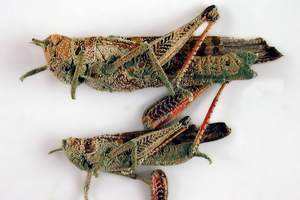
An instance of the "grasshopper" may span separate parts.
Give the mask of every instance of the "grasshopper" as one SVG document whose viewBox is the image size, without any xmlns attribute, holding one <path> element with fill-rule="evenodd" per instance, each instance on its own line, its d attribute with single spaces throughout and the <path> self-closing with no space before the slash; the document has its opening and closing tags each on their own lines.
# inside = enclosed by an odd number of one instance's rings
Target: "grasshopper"
<svg viewBox="0 0 300 200">
<path fill-rule="evenodd" d="M 85 199 L 88 200 L 88 191 L 92 175 L 98 178 L 98 170 L 125 176 L 135 179 L 139 179 L 150 185 L 152 192 L 152 199 L 154 194 L 163 190 L 167 194 L 167 183 L 165 183 L 163 188 L 157 189 L 153 188 L 153 181 L 145 179 L 137 174 L 133 173 L 135 168 L 142 165 L 165 165 L 163 166 L 179 164 L 187 161 L 193 157 L 203 157 L 207 159 L 211 162 L 208 156 L 198 151 L 193 153 L 191 149 L 194 143 L 194 139 L 199 129 L 196 125 L 191 125 L 189 117 L 185 117 L 177 123 L 162 129 L 147 131 L 140 131 L 117 134 L 96 136 L 92 138 L 75 138 L 71 137 L 62 141 L 62 147 L 48 153 L 50 154 L 56 151 L 63 151 L 71 162 L 77 167 L 82 170 L 87 171 L 87 177 L 84 188 Z M 202 143 L 215 140 L 220 139 L 230 134 L 230 129 L 223 123 L 209 124 L 200 142 Z M 151 178 L 166 180 L 166 175 L 160 170 L 152 173 Z M 155 175 L 160 172 L 160 175 Z"/>
<path fill-rule="evenodd" d="M 42 41 L 33 39 L 33 43 L 43 47 L 47 64 L 43 67 L 32 70 L 21 77 L 21 81 L 28 76 L 39 72 L 49 68 L 60 81 L 71 84 L 71 95 L 74 100 L 76 88 L 83 80 L 94 89 L 100 89 L 99 86 L 111 92 L 116 91 L 131 91 L 142 88 L 149 87 L 157 82 L 151 79 L 160 79 L 162 84 L 166 85 L 172 95 L 175 95 L 175 90 L 184 92 L 185 90 L 179 86 L 179 82 L 183 73 L 178 74 L 177 80 L 172 83 L 171 82 L 162 68 L 181 48 L 200 25 L 207 21 L 209 22 L 207 29 L 199 40 L 201 44 L 211 27 L 219 17 L 219 15 L 215 6 L 210 6 L 194 19 L 185 25 L 149 43 L 145 42 L 141 42 L 131 41 L 119 36 L 79 38 L 70 38 L 56 34 L 50 36 Z"/>
<path fill-rule="evenodd" d="M 68 159 L 78 168 L 87 172 L 87 176 L 84 188 L 84 194 L 85 200 L 87 200 L 89 187 L 92 175 L 98 177 L 99 170 L 128 177 L 133 179 L 137 179 L 141 180 L 150 186 L 152 200 L 155 199 L 154 195 L 163 195 L 167 200 L 168 186 L 166 182 L 162 188 L 154 188 L 153 181 L 159 179 L 167 180 L 162 170 L 152 172 L 150 180 L 144 178 L 133 172 L 135 168 L 141 165 L 165 165 L 173 165 L 182 163 L 190 159 L 194 156 L 199 157 L 203 157 L 211 161 L 205 154 L 198 152 L 192 155 L 189 150 L 193 143 L 193 138 L 195 138 L 199 128 L 195 125 L 190 125 L 190 118 L 184 118 L 179 122 L 163 129 L 139 131 L 108 135 L 102 135 L 91 138 L 75 138 L 71 137 L 62 141 L 62 147 L 58 149 L 49 152 L 49 154 L 58 151 L 64 151 Z M 215 123 L 208 126 L 204 133 L 201 143 L 220 139 L 230 134 L 230 129 L 223 123 Z M 153 140 L 160 137 L 159 141 L 153 141 Z M 162 191 L 165 194 L 155 194 Z M 168 142 L 163 142 L 165 140 Z"/>
<path fill-rule="evenodd" d="M 140 166 L 146 166 L 161 165 L 166 166 L 180 164 L 189 160 L 194 157 L 202 157 L 206 159 L 211 163 L 211 159 L 206 154 L 199 152 L 198 147 L 201 142 L 206 142 L 216 140 L 224 137 L 230 134 L 231 129 L 227 127 L 225 123 L 208 124 L 209 119 L 214 109 L 222 91 L 228 83 L 226 83 L 221 88 L 213 101 L 203 122 L 201 127 L 197 129 L 196 125 L 192 125 L 190 117 L 184 117 L 178 122 L 158 129 L 109 135 L 103 135 L 90 138 L 75 138 L 71 137 L 67 139 L 62 140 L 62 145 L 60 148 L 50 151 L 49 154 L 58 151 L 64 151 L 68 159 L 78 168 L 87 172 L 87 176 L 84 188 L 84 194 L 85 200 L 88 200 L 88 191 L 92 175 L 98 178 L 98 171 L 102 171 L 125 176 L 130 178 L 142 180 L 150 186 L 151 194 L 151 199 L 167 199 L 168 191 L 167 179 L 165 173 L 161 170 L 157 170 L 152 173 L 150 180 L 143 178 L 134 172 Z M 159 184 L 154 184 L 159 181 Z"/>
<path fill-rule="evenodd" d="M 42 67 L 31 70 L 21 77 L 21 82 L 27 77 L 48 69 L 61 81 L 71 85 L 71 97 L 75 99 L 76 86 L 84 83 L 97 90 L 115 92 L 128 92 L 149 87 L 159 87 L 164 85 L 170 90 L 170 95 L 154 104 L 144 112 L 142 121 L 145 129 L 155 129 L 171 120 L 195 98 L 214 83 L 223 83 L 235 80 L 251 79 L 257 75 L 250 67 L 250 65 L 275 60 L 282 56 L 274 47 L 269 47 L 264 40 L 260 38 L 250 40 L 236 39 L 224 37 L 206 37 L 210 29 L 219 17 L 216 6 L 212 5 L 187 24 L 163 36 L 137 37 L 110 36 L 106 37 L 71 38 L 56 34 L 51 35 L 44 40 L 32 39 L 32 43 L 43 48 L 47 64 Z M 208 22 L 208 26 L 200 36 L 192 36 L 193 32 L 204 22 Z M 172 105 L 166 102 L 174 101 L 175 98 L 178 105 L 169 112 L 162 108 L 167 104 L 168 109 Z"/>
</svg>

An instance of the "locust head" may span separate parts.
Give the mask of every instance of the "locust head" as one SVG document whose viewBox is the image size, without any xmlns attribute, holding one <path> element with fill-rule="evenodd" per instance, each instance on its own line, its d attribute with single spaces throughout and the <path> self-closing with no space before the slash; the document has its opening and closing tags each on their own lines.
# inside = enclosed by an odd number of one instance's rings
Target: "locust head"
<svg viewBox="0 0 300 200">
<path fill-rule="evenodd" d="M 86 157 L 88 154 L 87 149 L 90 149 L 90 146 L 87 146 L 87 141 L 79 138 L 68 137 L 70 138 L 64 139 L 62 141 L 62 145 L 60 148 L 50 151 L 49 154 L 51 154 L 57 151 L 63 151 L 66 155 L 70 162 L 80 169 L 86 171 L 90 171 L 94 169 L 94 164 L 90 163 Z"/>
<path fill-rule="evenodd" d="M 62 59 L 69 58 L 71 57 L 70 52 L 70 40 L 68 37 L 56 34 L 54 34 L 49 36 L 44 40 L 38 40 L 34 38 L 33 38 L 31 43 L 42 47 L 44 51 L 46 60 L 48 64 L 53 58 L 58 58 Z"/>
<path fill-rule="evenodd" d="M 60 35 L 56 34 L 54 34 L 49 36 L 44 40 L 40 40 L 33 38 L 31 43 L 36 45 L 42 47 L 45 55 L 46 61 L 46 65 L 42 67 L 34 69 L 30 71 L 25 74 L 20 78 L 22 82 L 26 77 L 27 77 L 48 69 L 60 80 L 65 83 L 70 83 L 74 72 L 74 68 L 72 71 L 72 64 L 71 53 L 70 49 L 71 47 L 70 43 L 71 39 L 65 36 Z"/>
</svg>

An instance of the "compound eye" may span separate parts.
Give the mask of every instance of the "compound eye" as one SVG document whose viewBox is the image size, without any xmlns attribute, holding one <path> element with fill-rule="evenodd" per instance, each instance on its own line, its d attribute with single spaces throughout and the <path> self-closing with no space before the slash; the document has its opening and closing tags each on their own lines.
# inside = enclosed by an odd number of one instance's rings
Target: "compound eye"
<svg viewBox="0 0 300 200">
<path fill-rule="evenodd" d="M 67 143 L 70 147 L 74 142 L 74 138 L 73 137 L 69 137 L 67 140 Z"/>
<path fill-rule="evenodd" d="M 58 44 L 62 39 L 62 36 L 57 34 L 52 34 L 54 35 L 51 35 L 50 39 L 54 46 Z"/>
</svg>

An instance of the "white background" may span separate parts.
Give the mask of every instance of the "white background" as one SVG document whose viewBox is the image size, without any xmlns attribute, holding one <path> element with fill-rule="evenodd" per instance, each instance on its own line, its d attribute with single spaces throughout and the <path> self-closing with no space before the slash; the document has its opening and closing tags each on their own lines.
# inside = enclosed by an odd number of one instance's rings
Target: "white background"
<svg viewBox="0 0 300 200">
<path fill-rule="evenodd" d="M 44 39 L 50 34 L 57 33 L 73 37 L 99 35 L 162 35 L 187 23 L 211 4 L 217 5 L 221 17 L 212 29 L 209 35 L 229 36 L 249 39 L 259 37 L 265 38 L 269 45 L 276 47 L 285 56 L 274 62 L 252 66 L 259 76 L 249 81 L 234 81 L 226 88 L 212 117 L 211 122 L 225 121 L 232 129 L 231 135 L 223 140 L 200 145 L 200 151 L 208 154 L 214 162 L 210 166 L 205 159 L 195 158 L 181 165 L 164 167 L 140 167 L 139 172 L 147 177 L 154 169 L 161 168 L 166 172 L 169 182 L 169 199 L 174 200 L 206 199 L 231 200 L 235 199 L 252 200 L 286 199 L 291 200 L 300 198 L 300 179 L 299 88 L 299 44 L 300 1 L 296 0 L 275 1 L 271 0 L 249 0 L 245 1 L 223 0 L 202 0 L 166 1 L 160 0 L 142 1 L 134 0 L 63 1 L 59 0 L 43 1 L 34 0 L 30 1 L 0 1 L 0 107 L 0 200 L 83 200 L 83 189 L 86 173 L 78 169 L 70 163 L 62 152 L 48 155 L 48 151 L 60 147 L 61 139 L 69 137 L 88 137 L 108 133 L 115 133 L 142 129 L 141 116 L 146 107 L 168 93 L 167 88 L 146 89 L 130 93 L 112 93 L 95 91 L 84 85 L 77 87 L 76 100 L 70 98 L 70 86 L 59 82 L 48 70 L 28 78 L 22 84 L 19 79 L 25 72 L 44 65 L 45 61 L 42 49 L 29 43 L 31 38 Z M 128 178 L 100 172 L 98 179 L 92 179 L 89 195 L 90 200 L 100 200 L 128 199 L 133 200 L 150 199 L 148 186 L 140 181 L 132 180 Z M 211 102 L 220 85 L 213 85 L 187 109 L 180 116 L 190 115 L 195 123 L 200 125 Z"/>
</svg>

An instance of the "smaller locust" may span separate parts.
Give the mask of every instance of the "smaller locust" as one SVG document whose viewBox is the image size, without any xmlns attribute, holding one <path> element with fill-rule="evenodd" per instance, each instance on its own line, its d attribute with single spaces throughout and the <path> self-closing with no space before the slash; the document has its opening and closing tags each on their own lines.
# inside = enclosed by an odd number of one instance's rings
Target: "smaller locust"
<svg viewBox="0 0 300 200">
<path fill-rule="evenodd" d="M 191 124 L 191 120 L 188 116 L 183 118 L 178 122 L 159 129 L 149 130 L 111 135 L 103 135 L 90 138 L 75 138 L 71 137 L 63 140 L 61 148 L 50 151 L 49 154 L 58 151 L 64 151 L 68 159 L 78 168 L 87 172 L 87 176 L 84 188 L 84 192 L 85 200 L 88 200 L 88 191 L 92 175 L 98 178 L 98 171 L 102 171 L 125 176 L 135 179 L 139 179 L 150 185 L 152 199 L 158 199 L 155 197 L 163 195 L 166 200 L 168 186 L 165 174 L 160 171 L 154 171 L 150 181 L 138 175 L 135 171 L 139 166 L 152 166 L 159 165 L 166 166 L 180 164 L 189 160 L 194 157 L 202 157 L 206 159 L 211 163 L 211 159 L 206 154 L 199 152 L 198 147 L 201 142 L 212 141 L 227 136 L 231 131 L 224 123 L 208 124 L 209 119 L 224 88 L 229 83 L 225 83 L 221 88 L 217 94 L 210 107 L 200 129 Z M 157 181 L 163 184 L 158 187 L 153 184 Z"/>
<path fill-rule="evenodd" d="M 91 138 L 75 138 L 71 137 L 62 141 L 62 147 L 58 149 L 49 152 L 49 154 L 58 151 L 64 151 L 68 159 L 78 168 L 87 172 L 87 177 L 84 188 L 85 199 L 88 200 L 88 193 L 90 182 L 92 175 L 98 178 L 98 171 L 102 171 L 125 176 L 131 178 L 141 180 L 149 185 L 151 190 L 151 198 L 155 200 L 154 196 L 167 195 L 167 190 L 166 175 L 161 171 L 153 171 L 150 181 L 133 172 L 139 166 L 164 166 L 180 164 L 187 161 L 193 157 L 203 157 L 211 161 L 208 156 L 198 151 L 192 153 L 192 148 L 199 129 L 196 125 L 191 125 L 190 118 L 186 117 L 178 122 L 165 128 L 151 131 L 148 130 L 140 131 L 98 136 Z M 231 130 L 227 127 L 225 123 L 209 124 L 202 137 L 199 143 L 214 141 L 225 137 L 230 134 Z M 157 188 L 152 182 L 162 181 L 163 186 Z"/>
</svg>

